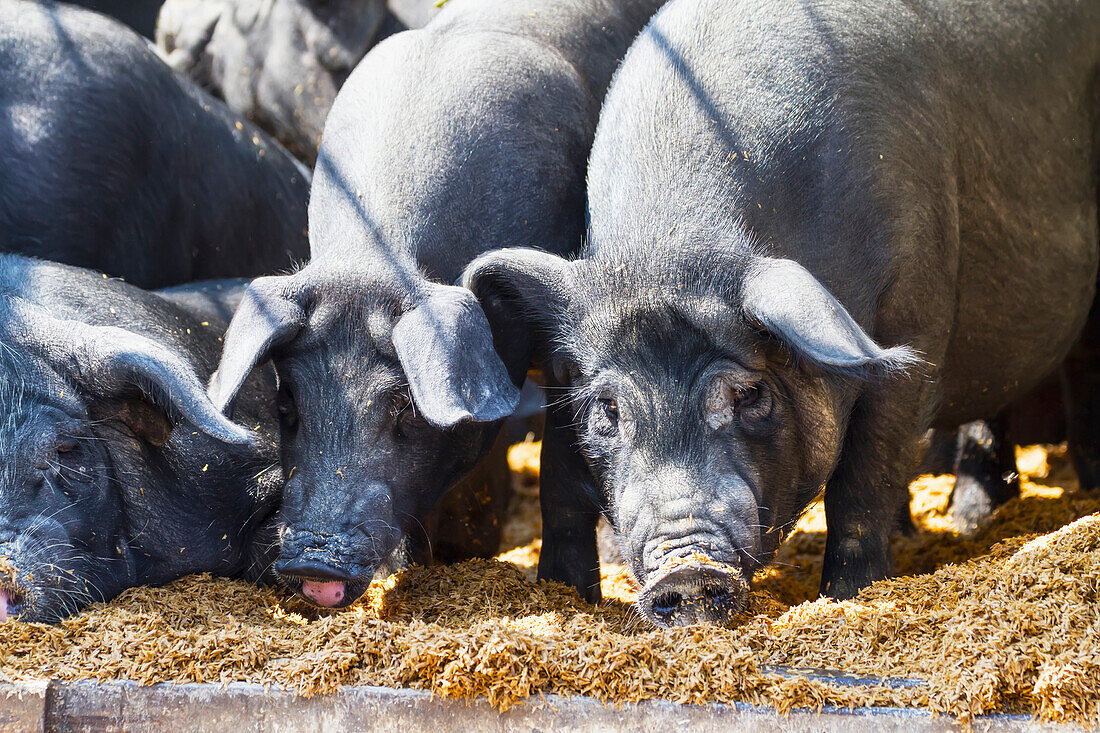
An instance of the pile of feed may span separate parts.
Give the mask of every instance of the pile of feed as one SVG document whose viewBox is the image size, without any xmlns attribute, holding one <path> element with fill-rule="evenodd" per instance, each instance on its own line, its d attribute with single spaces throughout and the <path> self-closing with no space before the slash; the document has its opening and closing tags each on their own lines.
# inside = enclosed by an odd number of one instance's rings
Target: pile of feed
<svg viewBox="0 0 1100 733">
<path fill-rule="evenodd" d="M 945 514 L 951 477 L 923 477 L 913 484 L 913 513 L 919 532 L 895 542 L 900 578 L 877 583 L 851 602 L 814 601 L 825 534 L 821 506 L 813 506 L 782 550 L 776 564 L 758 579 L 749 610 L 738 627 L 653 630 L 630 610 L 632 585 L 620 566 L 604 563 L 604 605 L 591 608 L 565 587 L 531 582 L 538 554 L 537 445 L 519 445 L 511 454 L 521 497 L 505 539 L 514 546 L 497 560 L 406 571 L 374 584 L 362 602 L 342 612 L 316 612 L 280 592 L 207 577 L 190 577 L 163 589 L 134 589 L 110 605 L 95 607 L 55 627 L 27 624 L 0 625 L 0 679 L 81 678 L 216 682 L 244 680 L 280 685 L 310 696 L 347 684 L 406 686 L 454 697 L 483 695 L 500 708 L 539 693 L 584 694 L 615 702 L 660 698 L 696 703 L 739 700 L 787 709 L 794 707 L 877 705 L 919 706 L 964 717 L 995 711 L 1030 712 L 1045 719 L 1097 723 L 1100 710 L 1100 498 L 1078 492 L 1063 455 L 1034 447 L 1020 453 L 1024 495 L 1001 509 L 990 526 L 971 540 L 953 534 Z M 918 678 L 925 683 L 903 687 L 875 684 L 853 687 L 775 673 L 773 665 L 838 669 L 860 676 Z"/>
</svg>

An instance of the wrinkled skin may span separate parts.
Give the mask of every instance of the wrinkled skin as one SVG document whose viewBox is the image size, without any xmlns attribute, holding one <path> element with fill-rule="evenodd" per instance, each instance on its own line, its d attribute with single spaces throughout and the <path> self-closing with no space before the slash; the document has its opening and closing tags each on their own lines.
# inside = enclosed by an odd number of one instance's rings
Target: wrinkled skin
<svg viewBox="0 0 1100 733">
<path fill-rule="evenodd" d="M 279 140 L 298 158 L 312 164 L 316 159 L 325 118 L 347 76 L 372 46 L 397 31 L 424 26 L 437 11 L 433 0 L 399 0 L 389 5 L 382 0 L 167 0 L 157 20 L 157 43 L 164 51 L 170 66 L 248 117 Z"/>
<path fill-rule="evenodd" d="M 659 626 L 724 622 L 742 605 L 751 574 L 770 559 L 782 535 L 823 485 L 828 530 L 820 591 L 845 599 L 891 571 L 889 539 L 905 509 L 922 433 L 996 415 L 1058 369 L 1088 320 L 1085 344 L 1094 343 L 1089 311 L 1097 276 L 1097 122 L 1100 118 L 1100 7 L 1029 0 L 994 9 L 983 3 L 805 3 L 788 0 L 754 0 L 737 4 L 672 0 L 632 45 L 605 100 L 589 167 L 589 230 L 581 259 L 573 262 L 525 249 L 486 254 L 467 267 L 463 282 L 482 298 L 502 298 L 530 317 L 543 357 L 571 398 L 548 412 L 542 459 L 543 545 L 539 576 L 569 583 L 597 599 L 599 578 L 593 529 L 599 511 L 611 519 L 640 586 L 639 611 Z M 1085 350 L 1075 368 L 1070 390 L 1087 396 L 1097 352 Z M 1081 431 L 1099 427 L 1093 411 L 1080 411 Z"/>
<path fill-rule="evenodd" d="M 144 39 L 111 19 L 63 3 L 0 1 L 0 121 L 0 245 L 0 249 L 98 270 L 150 289 L 201 279 L 254 276 L 286 268 L 307 255 L 306 207 L 310 178 L 308 171 L 264 132 L 168 68 Z"/>
<path fill-rule="evenodd" d="M 210 392 L 215 404 L 231 408 L 236 388 L 255 366 L 271 360 L 280 378 L 283 464 L 288 476 L 278 570 L 285 583 L 319 606 L 344 606 L 358 598 L 380 565 L 426 523 L 443 494 L 473 469 L 481 470 L 503 420 L 516 406 L 533 350 L 525 324 L 453 283 L 474 256 L 507 242 L 526 242 L 563 255 L 574 250 L 584 234 L 584 168 L 603 92 L 621 55 L 656 3 L 648 2 L 537 2 L 519 7 L 487 1 L 467 0 L 447 7 L 425 29 L 394 35 L 370 52 L 345 84 L 328 118 L 310 200 L 311 263 L 293 275 L 255 280 L 233 320 Z M 496 544 L 480 542 L 473 552 L 492 555 Z M 499 518 L 490 514 L 488 521 L 499 539 Z"/>
<path fill-rule="evenodd" d="M 0 554 L 16 571 L 14 576 L 0 574 L 0 620 L 55 622 L 91 603 L 108 600 L 135 584 L 162 584 L 189 573 L 206 572 L 255 580 L 265 577 L 273 559 L 275 515 L 282 475 L 276 460 L 274 390 L 258 376 L 246 389 L 239 405 L 239 417 L 260 431 L 252 435 L 227 422 L 207 402 L 191 362 L 205 375 L 212 369 L 224 325 L 203 308 L 192 311 L 187 305 L 201 299 L 211 303 L 242 289 L 243 283 L 198 284 L 162 297 L 88 271 L 2 254 L 0 270 L 3 322 L 0 338 L 0 440 L 5 459 L 0 477 Z"/>
</svg>

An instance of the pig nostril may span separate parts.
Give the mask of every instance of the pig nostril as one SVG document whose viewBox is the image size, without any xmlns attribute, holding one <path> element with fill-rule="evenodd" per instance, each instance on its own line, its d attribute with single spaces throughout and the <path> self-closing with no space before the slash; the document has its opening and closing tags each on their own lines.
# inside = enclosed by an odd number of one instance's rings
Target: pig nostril
<svg viewBox="0 0 1100 733">
<path fill-rule="evenodd" d="M 675 613 L 682 603 L 682 597 L 680 593 L 674 591 L 670 591 L 662 594 L 655 598 L 652 605 L 653 613 L 664 619 L 668 619 Z"/>
</svg>

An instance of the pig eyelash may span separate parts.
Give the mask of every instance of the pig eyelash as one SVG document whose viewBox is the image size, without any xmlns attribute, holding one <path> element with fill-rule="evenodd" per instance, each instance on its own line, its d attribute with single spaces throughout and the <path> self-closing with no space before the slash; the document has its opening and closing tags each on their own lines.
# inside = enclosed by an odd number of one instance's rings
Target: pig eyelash
<svg viewBox="0 0 1100 733">
<path fill-rule="evenodd" d="M 594 393 L 589 393 L 581 396 L 577 412 L 579 419 L 566 424 L 566 427 L 578 433 L 587 425 L 587 416 L 594 407 L 597 397 Z"/>
</svg>

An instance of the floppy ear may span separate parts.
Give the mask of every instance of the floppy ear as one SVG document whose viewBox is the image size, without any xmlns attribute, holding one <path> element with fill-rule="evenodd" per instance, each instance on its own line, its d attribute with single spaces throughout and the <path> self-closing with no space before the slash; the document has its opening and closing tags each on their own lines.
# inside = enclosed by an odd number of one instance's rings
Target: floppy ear
<svg viewBox="0 0 1100 733">
<path fill-rule="evenodd" d="M 873 341 L 848 312 L 811 273 L 793 260 L 760 258 L 749 264 L 742 287 L 741 306 L 746 317 L 784 342 L 798 355 L 827 370 L 851 376 L 862 376 L 870 372 L 886 372 L 899 371 L 922 363 L 916 352 L 905 346 L 883 348 Z"/>
<path fill-rule="evenodd" d="M 522 371 L 526 371 L 536 346 L 540 346 L 545 356 L 559 331 L 562 319 L 566 317 L 572 300 L 573 262 L 556 255 L 531 248 L 506 248 L 487 253 L 475 259 L 466 267 L 460 282 L 476 295 L 495 330 L 513 333 L 512 340 L 523 343 Z M 551 359 L 545 366 L 555 371 L 555 378 L 564 384 L 567 378 L 556 373 L 562 365 Z"/>
<path fill-rule="evenodd" d="M 136 431 L 153 442 L 167 442 L 165 424 L 182 418 L 206 434 L 227 443 L 248 444 L 256 439 L 255 434 L 229 421 L 207 398 L 201 382 L 189 363 L 175 352 L 148 338 L 118 327 L 90 325 L 77 321 L 56 318 L 40 307 L 24 303 L 13 305 L 12 311 L 23 329 L 15 338 L 54 367 L 68 374 L 73 381 L 90 394 L 108 402 L 129 400 L 141 396 L 146 403 L 129 411 L 134 420 L 121 419 L 148 427 Z M 155 409 L 163 414 L 164 422 L 151 417 L 149 411 Z"/>
<path fill-rule="evenodd" d="M 392 331 L 392 340 L 399 360 L 409 382 L 413 400 L 423 416 L 435 427 L 448 428 L 462 421 L 489 422 L 509 416 L 518 404 L 519 393 L 495 348 L 490 325 L 477 301 L 469 291 L 459 287 L 437 285 L 413 308 L 400 317 Z"/>
<path fill-rule="evenodd" d="M 270 358 L 272 349 L 293 339 L 305 324 L 306 316 L 302 306 L 298 301 L 299 296 L 290 286 L 293 276 L 259 277 L 249 285 L 224 337 L 224 346 L 219 366 L 211 378 L 207 394 L 219 410 L 228 413 L 235 398 L 253 370 Z"/>
<path fill-rule="evenodd" d="M 570 300 L 570 261 L 556 255 L 539 250 L 524 248 L 506 248 L 487 253 L 473 260 L 464 271 L 460 284 L 472 291 L 483 304 L 496 297 L 506 299 L 511 306 L 507 316 L 522 318 L 532 325 L 547 330 L 552 330 L 552 325 L 566 309 Z"/>
</svg>

